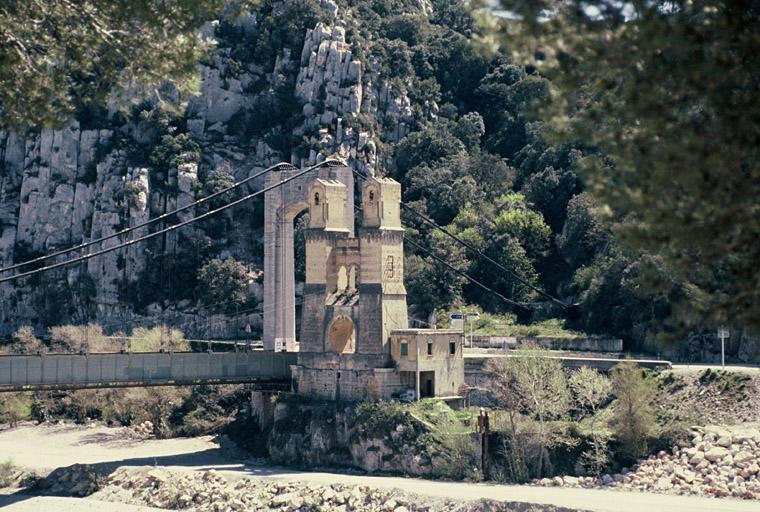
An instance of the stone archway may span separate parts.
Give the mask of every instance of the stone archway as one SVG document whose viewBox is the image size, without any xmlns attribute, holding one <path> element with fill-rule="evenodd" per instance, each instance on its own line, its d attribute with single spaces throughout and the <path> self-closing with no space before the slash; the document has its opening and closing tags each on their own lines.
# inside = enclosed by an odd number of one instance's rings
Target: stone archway
<svg viewBox="0 0 760 512">
<path fill-rule="evenodd" d="M 356 345 L 356 336 L 354 324 L 352 320 L 345 316 L 338 316 L 330 325 L 328 334 L 329 346 L 331 352 L 342 354 L 354 353 Z"/>
<path fill-rule="evenodd" d="M 269 350 L 280 349 L 294 350 L 296 338 L 295 263 L 293 232 L 293 222 L 296 216 L 308 207 L 308 186 L 316 177 L 339 180 L 348 187 L 345 209 L 346 218 L 353 218 L 353 174 L 349 167 L 323 167 L 292 180 L 281 186 L 267 191 L 265 195 L 264 220 L 264 272 L 263 329 L 262 337 L 265 349 Z M 272 187 L 302 170 L 272 171 L 267 177 L 266 186 Z"/>
</svg>

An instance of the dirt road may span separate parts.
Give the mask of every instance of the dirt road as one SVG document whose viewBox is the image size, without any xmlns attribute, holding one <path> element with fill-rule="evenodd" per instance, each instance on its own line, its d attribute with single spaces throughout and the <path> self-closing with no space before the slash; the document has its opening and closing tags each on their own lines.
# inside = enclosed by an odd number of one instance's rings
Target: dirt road
<svg viewBox="0 0 760 512">
<path fill-rule="evenodd" d="M 211 437 L 185 439 L 140 441 L 130 438 L 125 430 L 99 426 L 90 428 L 67 425 L 26 426 L 0 432 L 0 459 L 12 458 L 15 463 L 32 469 L 47 470 L 76 463 L 94 464 L 105 470 L 122 466 L 163 466 L 182 471 L 215 469 L 230 479 L 251 477 L 296 480 L 303 483 L 328 484 L 336 483 L 368 485 L 381 488 L 396 488 L 413 493 L 459 500 L 485 498 L 515 502 L 544 504 L 604 512 L 758 512 L 759 503 L 729 499 L 716 499 L 598 490 L 445 482 L 396 477 L 350 475 L 322 472 L 306 472 L 250 465 L 226 456 Z M 20 499 L 16 496 L 0 497 L 0 507 L 11 512 L 37 512 L 54 510 L 83 512 L 106 510 L 133 512 L 152 509 L 136 507 L 115 508 L 112 503 L 104 507 L 89 499 L 55 498 Z"/>
</svg>

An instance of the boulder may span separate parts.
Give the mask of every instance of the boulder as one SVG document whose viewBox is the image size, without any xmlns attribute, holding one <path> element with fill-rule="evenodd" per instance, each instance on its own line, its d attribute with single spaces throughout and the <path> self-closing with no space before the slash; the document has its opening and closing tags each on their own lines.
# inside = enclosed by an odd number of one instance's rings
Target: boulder
<svg viewBox="0 0 760 512">
<path fill-rule="evenodd" d="M 564 485 L 569 486 L 577 486 L 579 483 L 579 479 L 576 477 L 570 476 L 566 476 L 562 478 Z"/>
<path fill-rule="evenodd" d="M 707 451 L 706 451 L 704 456 L 708 461 L 713 462 L 719 461 L 723 459 L 728 456 L 729 456 L 730 452 L 726 448 L 720 447 L 714 447 Z"/>
</svg>

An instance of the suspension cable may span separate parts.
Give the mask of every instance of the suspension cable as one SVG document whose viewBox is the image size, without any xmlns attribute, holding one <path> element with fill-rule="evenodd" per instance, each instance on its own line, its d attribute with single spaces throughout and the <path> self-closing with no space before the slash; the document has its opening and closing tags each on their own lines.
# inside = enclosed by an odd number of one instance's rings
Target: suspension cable
<svg viewBox="0 0 760 512">
<path fill-rule="evenodd" d="M 525 305 L 509 299 L 500 293 L 482 283 L 463 271 L 456 268 L 442 258 L 438 256 L 431 251 L 411 240 L 405 238 L 405 243 L 409 243 L 424 253 L 433 258 L 450 270 L 465 278 L 476 285 L 497 297 L 501 300 L 509 305 L 528 311 L 532 311 Z"/>
<path fill-rule="evenodd" d="M 276 188 L 305 174 L 326 165 L 331 166 L 345 165 L 345 163 L 335 159 L 328 159 L 324 161 L 303 170 L 279 182 L 247 195 L 237 200 L 218 208 L 187 220 L 141 237 L 110 247 L 86 254 L 82 256 L 68 260 L 4 278 L 0 278 L 0 283 L 11 281 L 59 268 L 71 265 L 115 250 L 124 247 L 167 233 L 215 214 L 242 203 Z"/>
<path fill-rule="evenodd" d="M 507 273 L 532 290 L 538 293 L 564 309 L 570 308 L 571 306 L 534 285 L 513 271 L 504 266 L 488 256 L 474 246 L 435 222 L 431 219 L 402 202 L 400 202 L 400 206 L 407 211 L 410 211 L 426 223 L 445 234 L 458 243 L 468 249 L 478 257 L 495 266 L 502 271 Z M 362 179 L 367 179 L 367 177 L 358 171 L 354 170 L 354 174 L 358 176 Z"/>
<path fill-rule="evenodd" d="M 135 230 L 164 220 L 171 216 L 202 204 L 238 188 L 247 183 L 259 177 L 276 169 L 289 167 L 295 169 L 293 165 L 287 163 L 281 162 L 262 171 L 246 178 L 220 191 L 211 194 L 189 204 L 168 212 L 142 223 L 132 226 L 120 231 L 74 246 L 41 256 L 0 269 L 0 274 L 22 267 L 85 248 L 131 232 Z"/>
<path fill-rule="evenodd" d="M 453 266 L 442 258 L 433 253 L 419 244 L 405 237 L 404 239 L 404 243 L 409 243 L 414 246 L 427 255 L 433 258 L 448 268 L 452 271 L 465 278 L 474 284 L 491 293 L 509 305 L 528 311 L 532 311 L 525 305 L 509 299 L 500 293 L 488 287 L 472 277 L 465 272 Z M 361 207 L 354 205 L 354 208 L 358 211 L 364 211 Z"/>
</svg>

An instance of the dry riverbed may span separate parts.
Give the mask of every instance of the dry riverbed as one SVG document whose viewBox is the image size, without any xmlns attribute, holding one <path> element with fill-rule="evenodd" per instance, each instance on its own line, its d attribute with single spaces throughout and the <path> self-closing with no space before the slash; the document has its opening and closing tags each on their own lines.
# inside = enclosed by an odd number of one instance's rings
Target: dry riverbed
<svg viewBox="0 0 760 512">
<path fill-rule="evenodd" d="M 757 501 L 679 496 L 580 488 L 550 488 L 433 481 L 405 478 L 294 471 L 253 464 L 240 458 L 240 453 L 209 437 L 191 439 L 153 440 L 140 439 L 128 430 L 100 426 L 48 425 L 28 425 L 0 431 L 0 459 L 12 456 L 16 464 L 43 475 L 53 470 L 41 495 L 33 496 L 17 493 L 0 497 L 0 507 L 9 512 L 86 511 L 144 512 L 170 509 L 192 511 L 345 511 L 432 512 L 529 511 L 558 512 L 588 510 L 603 512 L 629 512 L 665 510 L 669 512 L 747 512 L 756 510 Z"/>
</svg>

